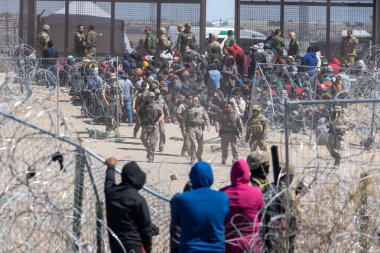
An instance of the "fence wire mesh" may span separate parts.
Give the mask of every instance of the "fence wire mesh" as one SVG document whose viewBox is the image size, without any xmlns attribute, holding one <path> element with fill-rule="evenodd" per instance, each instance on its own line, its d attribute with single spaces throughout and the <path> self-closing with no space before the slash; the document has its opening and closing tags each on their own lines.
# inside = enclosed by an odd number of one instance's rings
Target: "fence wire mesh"
<svg viewBox="0 0 380 253">
<path fill-rule="evenodd" d="M 75 128 L 64 115 L 71 112 L 63 107 L 64 114 L 58 110 L 57 100 L 59 104 L 57 89 L 60 79 L 59 71 L 44 69 L 42 61 L 29 57 L 33 52 L 30 47 L 21 44 L 3 55 L 0 68 L 1 75 L 0 96 L 0 149 L 1 174 L 0 187 L 0 221 L 3 229 L 0 236 L 4 252 L 94 252 L 109 252 L 107 231 L 109 231 L 106 225 L 103 187 L 105 171 L 104 159 L 83 148 Z M 140 192 L 148 202 L 153 223 L 159 227 L 160 235 L 154 238 L 154 249 L 158 252 L 169 252 L 169 238 L 170 206 L 167 198 L 152 189 L 146 188 Z M 47 84 L 52 84 L 55 89 L 47 89 Z"/>
</svg>

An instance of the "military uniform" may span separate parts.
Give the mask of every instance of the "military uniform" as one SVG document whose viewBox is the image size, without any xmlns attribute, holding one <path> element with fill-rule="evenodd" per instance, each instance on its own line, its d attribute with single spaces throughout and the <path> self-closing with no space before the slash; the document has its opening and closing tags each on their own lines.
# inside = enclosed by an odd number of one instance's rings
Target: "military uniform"
<svg viewBox="0 0 380 253">
<path fill-rule="evenodd" d="M 146 97 L 149 96 L 149 90 L 147 90 L 139 93 L 133 98 L 134 100 L 135 108 L 136 112 L 138 112 L 140 107 L 145 101 Z M 138 132 L 140 128 L 140 124 L 139 121 L 137 121 L 134 127 L 133 136 L 136 137 Z"/>
<path fill-rule="evenodd" d="M 106 132 L 113 130 L 115 130 L 118 126 L 121 115 L 120 97 L 121 91 L 119 86 L 119 91 L 117 85 L 116 80 L 111 80 L 111 82 L 105 86 L 105 96 L 109 104 L 110 105 L 106 107 Z"/>
<path fill-rule="evenodd" d="M 329 129 L 328 134 L 328 139 L 327 148 L 329 152 L 334 159 L 334 166 L 335 166 L 339 167 L 341 158 L 341 151 L 343 150 L 344 146 L 344 136 L 349 127 L 349 123 L 347 117 L 342 114 L 339 116 L 337 115 L 336 119 L 329 123 L 328 126 Z M 342 110 L 340 106 L 336 106 L 335 111 L 337 112 Z"/>
<path fill-rule="evenodd" d="M 50 40 L 50 37 L 47 31 L 43 30 L 38 36 L 38 54 L 41 58 L 42 57 L 44 50 L 47 49 L 49 40 Z"/>
<path fill-rule="evenodd" d="M 354 64 L 355 59 L 356 55 L 356 46 L 359 45 L 359 42 L 357 38 L 352 35 L 352 37 L 347 36 L 343 39 L 341 47 L 342 62 L 347 65 L 348 63 L 351 68 Z"/>
<path fill-rule="evenodd" d="M 86 34 L 78 31 L 74 33 L 74 44 L 75 56 L 81 58 L 85 57 L 86 55 Z"/>
<path fill-rule="evenodd" d="M 217 124 L 217 128 L 220 122 L 219 134 L 221 138 L 222 160 L 222 164 L 225 164 L 228 156 L 228 147 L 231 143 L 232 157 L 233 155 L 233 161 L 238 160 L 239 156 L 237 149 L 237 141 L 239 137 L 242 132 L 242 126 L 243 128 L 242 122 L 240 117 L 236 111 L 228 112 L 230 111 L 225 110 L 220 117 L 219 121 Z"/>
<path fill-rule="evenodd" d="M 179 48 L 178 48 L 182 56 L 186 54 L 186 49 L 187 45 L 190 49 L 195 49 L 196 40 L 194 34 L 190 31 L 188 32 L 184 31 L 180 33 L 178 37 L 178 44 Z"/>
<path fill-rule="evenodd" d="M 96 57 L 97 49 L 97 38 L 101 36 L 101 34 L 97 32 L 93 31 L 95 30 L 90 30 L 86 35 L 87 57 Z"/>
<path fill-rule="evenodd" d="M 195 162 L 195 157 L 200 161 L 202 161 L 202 157 L 204 141 L 203 136 L 203 130 L 205 123 L 209 129 L 210 125 L 209 118 L 206 111 L 203 106 L 192 106 L 188 108 L 184 115 L 183 121 L 181 125 L 181 130 L 186 131 L 189 139 L 189 143 L 191 162 Z M 195 146 L 197 141 L 198 147 Z"/>
<path fill-rule="evenodd" d="M 148 33 L 147 32 L 146 37 L 144 44 L 144 47 L 148 54 L 149 55 L 155 55 L 156 53 L 156 40 L 153 34 L 152 33 Z"/>
<path fill-rule="evenodd" d="M 160 32 L 161 34 L 158 39 L 157 47 L 158 55 L 162 53 L 165 49 L 166 50 L 170 49 L 171 45 L 171 42 L 166 34 L 166 29 L 164 28 L 160 28 Z"/>
<path fill-rule="evenodd" d="M 248 120 L 247 129 L 245 140 L 247 142 L 249 142 L 251 152 L 256 150 L 258 146 L 262 151 L 267 151 L 267 145 L 266 141 L 268 128 L 266 116 L 259 114 L 255 117 L 253 116 Z M 261 109 L 258 109 L 259 113 Z M 255 109 L 255 106 L 252 108 Z"/>
<path fill-rule="evenodd" d="M 141 121 L 142 131 L 140 138 L 143 144 L 147 151 L 147 156 L 148 162 L 152 162 L 154 158 L 154 153 L 156 146 L 158 138 L 158 127 L 157 125 L 159 120 L 162 115 L 162 111 L 160 110 L 153 104 L 143 104 L 139 110 L 138 114 Z M 154 97 L 154 92 L 153 95 Z"/>
<path fill-rule="evenodd" d="M 184 128 L 183 128 L 181 132 L 183 137 L 183 143 L 181 151 L 181 155 L 184 156 L 186 156 L 186 152 L 188 154 L 190 154 L 190 148 L 188 136 Z M 185 113 L 186 113 L 188 106 L 184 103 L 183 103 L 179 105 L 176 112 L 177 118 L 180 124 L 181 127 L 183 119 Z"/>
<path fill-rule="evenodd" d="M 162 120 L 158 123 L 159 137 L 159 151 L 163 151 L 166 141 L 166 137 L 165 124 L 164 120 Z M 169 112 L 168 107 L 164 99 L 160 96 L 159 98 L 155 100 L 155 104 L 158 109 L 162 111 L 165 117 L 167 117 L 169 116 Z"/>
</svg>

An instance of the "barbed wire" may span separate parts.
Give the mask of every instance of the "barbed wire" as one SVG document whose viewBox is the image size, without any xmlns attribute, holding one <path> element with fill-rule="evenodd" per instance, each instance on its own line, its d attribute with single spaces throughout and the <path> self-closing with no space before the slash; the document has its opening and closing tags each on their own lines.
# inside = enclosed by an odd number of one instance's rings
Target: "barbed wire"
<svg viewBox="0 0 380 253">
<path fill-rule="evenodd" d="M 44 69 L 38 61 L 34 64 L 33 48 L 15 43 L 15 48 L 0 54 L 0 105 L 2 113 L 0 117 L 0 161 L 1 165 L 0 176 L 0 220 L 2 228 L 0 236 L 5 252 L 32 251 L 55 252 L 61 251 L 88 252 L 103 247 L 108 249 L 107 227 L 104 218 L 104 195 L 102 189 L 105 171 L 102 159 L 87 151 L 81 149 L 64 139 L 79 140 L 78 135 L 63 111 L 58 113 L 50 98 L 58 95 L 44 87 L 59 83 L 82 101 L 86 101 L 87 80 L 90 76 L 91 64 L 101 65 L 99 61 L 78 67 L 58 68 L 54 70 Z M 377 124 L 379 112 L 378 106 L 350 104 L 346 107 L 351 123 L 347 137 L 342 168 L 338 170 L 332 168 L 329 156 L 324 146 L 317 143 L 317 138 L 312 130 L 315 122 L 312 115 L 305 117 L 309 123 L 310 134 L 292 132 L 289 148 L 291 152 L 290 160 L 296 167 L 296 175 L 290 187 L 276 193 L 267 204 L 268 208 L 282 192 L 293 191 L 300 182 L 306 185 L 306 192 L 294 199 L 294 208 L 280 215 L 279 221 L 297 217 L 297 230 L 292 231 L 274 223 L 269 224 L 267 236 L 277 245 L 279 253 L 289 250 L 289 237 L 296 234 L 295 248 L 297 252 L 349 252 L 356 250 L 367 252 L 379 252 L 378 235 L 380 221 L 377 215 L 380 197 L 379 152 L 377 141 L 369 148 L 360 144 L 374 132 L 372 138 L 378 140 Z M 304 90 L 314 82 L 301 73 L 289 78 L 281 68 L 263 74 L 257 81 L 258 86 L 257 103 L 262 105 L 264 114 L 269 118 L 272 126 L 269 135 L 269 143 L 283 144 L 285 121 L 284 99 L 289 98 L 283 91 L 288 83 L 302 89 L 296 95 L 305 100 L 313 100 L 318 94 L 312 89 Z M 151 169 L 147 169 L 148 175 L 155 175 L 157 179 L 151 191 L 145 190 L 142 194 L 147 200 L 154 223 L 160 228 L 160 235 L 154 239 L 154 252 L 169 252 L 170 198 L 158 190 L 166 189 L 169 193 L 181 191 L 183 186 L 161 174 L 161 168 L 165 166 L 165 161 Z M 343 69 L 339 75 L 329 76 L 339 78 L 344 88 L 334 96 L 348 98 L 372 98 L 378 95 L 378 74 L 375 66 L 377 50 L 374 46 L 370 57 L 365 59 L 368 69 Z M 220 141 L 209 141 L 210 162 L 214 163 L 219 157 L 218 149 Z M 82 114 L 96 118 L 89 103 L 83 103 Z M 243 248 L 247 252 L 255 252 L 257 235 Z M 247 144 L 242 141 L 238 144 L 243 153 L 250 153 Z M 187 178 L 187 170 L 180 168 L 176 173 L 182 178 Z M 28 124 L 35 124 L 46 131 L 31 128 Z M 331 90 L 325 88 L 324 93 L 334 95 Z M 94 193 L 94 186 L 100 194 L 97 198 Z M 103 219 L 99 213 L 99 204 L 102 208 Z M 243 224 L 234 224 L 237 230 Z M 316 109 L 313 105 L 304 109 Z M 88 100 L 100 98 L 96 95 Z M 105 107 L 100 104 L 100 111 Z M 227 185 L 228 181 L 219 184 Z M 59 134 L 53 136 L 46 133 Z M 375 125 L 371 122 L 373 117 Z"/>
</svg>

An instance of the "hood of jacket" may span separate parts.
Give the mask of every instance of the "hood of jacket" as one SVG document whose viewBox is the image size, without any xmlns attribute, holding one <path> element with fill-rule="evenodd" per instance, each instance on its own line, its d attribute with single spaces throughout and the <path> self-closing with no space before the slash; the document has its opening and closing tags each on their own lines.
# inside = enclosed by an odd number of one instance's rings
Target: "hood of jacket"
<svg viewBox="0 0 380 253">
<path fill-rule="evenodd" d="M 192 185 L 192 188 L 195 189 L 207 187 L 211 187 L 214 181 L 213 176 L 212 170 L 210 164 L 205 162 L 197 162 L 191 169 L 190 173 L 190 177 Z"/>
<path fill-rule="evenodd" d="M 122 183 L 125 184 L 129 185 L 139 190 L 143 187 L 146 181 L 146 175 L 140 168 L 136 162 L 133 161 L 128 163 L 123 167 L 121 174 L 122 178 Z"/>
<path fill-rule="evenodd" d="M 340 66 L 341 64 L 337 57 L 333 57 L 331 60 L 332 65 L 333 64 L 337 64 L 336 65 Z"/>
<path fill-rule="evenodd" d="M 243 184 L 248 184 L 250 179 L 250 173 L 249 166 L 245 160 L 237 160 L 233 165 L 230 174 L 231 183 L 232 185 Z"/>
</svg>

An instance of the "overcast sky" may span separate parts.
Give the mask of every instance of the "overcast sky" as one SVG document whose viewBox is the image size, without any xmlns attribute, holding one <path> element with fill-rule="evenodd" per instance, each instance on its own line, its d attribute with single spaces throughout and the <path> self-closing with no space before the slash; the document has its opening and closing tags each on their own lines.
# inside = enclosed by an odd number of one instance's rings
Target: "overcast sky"
<svg viewBox="0 0 380 253">
<path fill-rule="evenodd" d="M 206 9 L 207 15 L 206 20 L 210 21 L 213 20 L 219 20 L 221 17 L 223 20 L 233 18 L 234 16 L 234 4 L 235 0 L 206 0 L 207 4 Z"/>
</svg>

